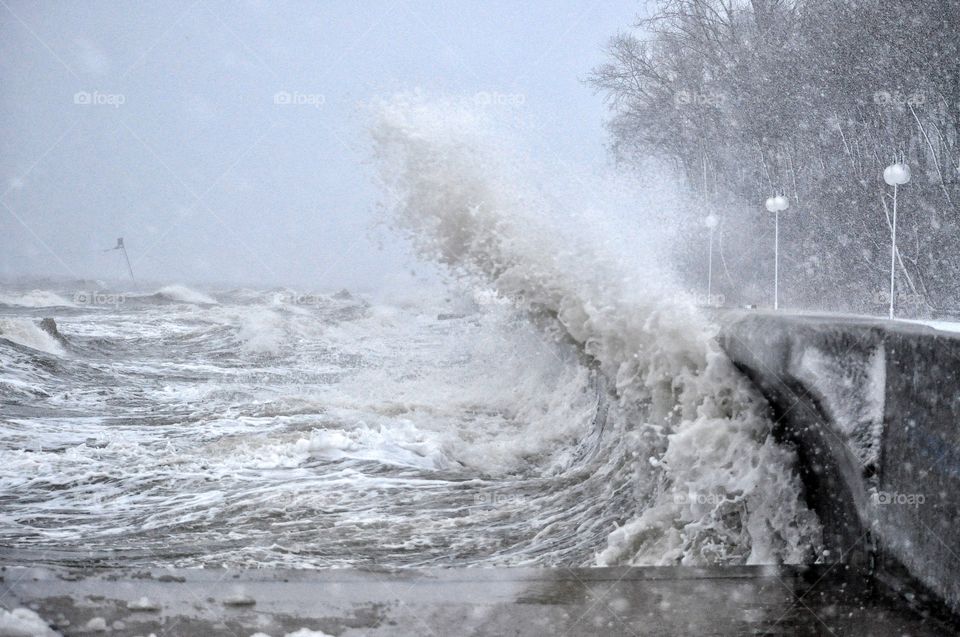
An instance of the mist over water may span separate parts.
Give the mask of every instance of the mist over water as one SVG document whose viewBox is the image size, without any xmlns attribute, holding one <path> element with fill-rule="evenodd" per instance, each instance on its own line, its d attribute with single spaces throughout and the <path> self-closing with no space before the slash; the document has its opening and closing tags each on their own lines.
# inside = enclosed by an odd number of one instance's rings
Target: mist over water
<svg viewBox="0 0 960 637">
<path fill-rule="evenodd" d="M 960 602 L 950 544 L 952 375 L 960 326 L 960 268 L 955 243 L 960 196 L 960 2 L 943 0 L 893 5 L 875 0 L 581 2 L 429 1 L 293 3 L 173 1 L 143 5 L 12 2 L 0 2 L 0 109 L 7 123 L 0 147 L 0 634 L 222 634 L 297 637 L 366 634 L 600 634 L 947 633 Z"/>
<path fill-rule="evenodd" d="M 407 94 L 376 105 L 370 117 L 376 164 L 384 189 L 384 222 L 428 263 L 440 263 L 448 273 L 446 281 L 373 297 L 276 289 L 201 290 L 178 286 L 115 295 L 112 305 L 77 296 L 75 289 L 7 289 L 3 291 L 0 351 L 6 371 L 0 389 L 5 408 L 0 480 L 8 504 L 0 510 L 0 540 L 22 560 L 47 563 L 284 566 L 311 568 L 333 566 L 684 564 L 809 562 L 819 554 L 819 523 L 802 503 L 793 453 L 773 442 L 764 403 L 713 343 L 714 328 L 673 285 L 661 249 L 673 230 L 658 221 L 676 202 L 665 188 L 638 193 L 613 179 L 536 166 L 517 141 L 463 102 Z M 43 331 L 36 319 L 55 313 L 59 332 Z M 642 221 L 625 222 L 632 205 L 647 211 Z"/>
<path fill-rule="evenodd" d="M 597 559 L 601 564 L 736 561 L 762 562 L 810 560 L 817 548 L 819 527 L 801 502 L 792 454 L 774 444 L 762 402 L 712 343 L 712 327 L 683 299 L 660 264 L 670 263 L 662 249 L 669 236 L 655 211 L 631 229 L 616 213 L 595 207 L 570 212 L 571 198 L 559 210 L 543 190 L 532 189 L 522 178 L 533 170 L 505 142 L 498 130 L 462 103 L 449 100 L 429 101 L 419 95 L 402 95 L 383 105 L 372 131 L 398 230 L 406 232 L 421 254 L 450 266 L 469 286 L 483 280 L 553 339 L 571 344 L 603 383 L 607 383 L 620 428 L 607 458 L 625 457 L 616 475 L 628 475 L 636 492 L 617 522 L 626 524 L 612 533 Z M 661 190 L 642 201 L 646 211 L 678 204 Z"/>
</svg>

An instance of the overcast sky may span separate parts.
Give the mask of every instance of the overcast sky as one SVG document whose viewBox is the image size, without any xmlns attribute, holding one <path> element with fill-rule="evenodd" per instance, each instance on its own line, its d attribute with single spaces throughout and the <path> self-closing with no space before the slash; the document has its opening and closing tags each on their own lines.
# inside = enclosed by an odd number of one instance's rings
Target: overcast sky
<svg viewBox="0 0 960 637">
<path fill-rule="evenodd" d="M 382 251 L 370 233 L 379 192 L 369 176 L 369 144 L 360 102 L 415 88 L 497 101 L 488 107 L 514 110 L 533 130 L 532 144 L 568 161 L 593 165 L 605 163 L 602 100 L 580 81 L 601 60 L 607 38 L 633 23 L 641 3 L 600 1 L 474 1 L 174 2 L 49 2 L 0 0 L 0 111 L 3 121 L 0 155 L 0 277 L 35 274 L 104 279 L 118 276 L 117 254 L 102 252 L 123 235 L 140 278 L 166 282 L 238 282 L 324 289 L 342 286 L 373 289 L 405 263 L 402 251 L 388 240 Z"/>
</svg>

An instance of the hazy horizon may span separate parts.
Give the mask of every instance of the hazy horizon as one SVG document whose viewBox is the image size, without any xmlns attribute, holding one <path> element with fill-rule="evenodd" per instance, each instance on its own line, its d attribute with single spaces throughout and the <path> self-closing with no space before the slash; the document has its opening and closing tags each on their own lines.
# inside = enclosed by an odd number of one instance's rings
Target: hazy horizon
<svg viewBox="0 0 960 637">
<path fill-rule="evenodd" d="M 338 3 L 315 7 L 191 2 L 136 6 L 92 3 L 79 12 L 74 6 L 12 2 L 0 6 L 2 113 L 7 125 L 1 145 L 0 276 L 8 280 L 28 275 L 114 280 L 123 274 L 117 253 L 103 252 L 124 236 L 138 279 L 199 284 L 293 285 L 308 288 L 376 288 L 415 265 L 393 236 L 373 227 L 380 193 L 371 175 L 363 104 L 411 89 L 472 99 L 500 119 L 518 122 L 536 152 L 578 165 L 601 166 L 606 163 L 603 99 L 581 81 L 603 58 L 607 38 L 633 21 L 641 7 L 632 2 L 586 6 L 574 1 L 519 8 L 507 3 Z"/>
</svg>

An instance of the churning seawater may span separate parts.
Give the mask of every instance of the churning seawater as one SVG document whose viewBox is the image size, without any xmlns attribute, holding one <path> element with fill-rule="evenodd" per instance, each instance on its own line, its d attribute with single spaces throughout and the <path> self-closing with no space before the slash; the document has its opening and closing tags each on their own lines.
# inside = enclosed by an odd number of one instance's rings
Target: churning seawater
<svg viewBox="0 0 960 637">
<path fill-rule="evenodd" d="M 679 458 L 703 474 L 696 489 L 723 495 L 714 508 L 695 496 L 688 504 L 711 511 L 685 514 L 657 509 L 657 496 L 667 485 L 660 463 L 671 447 L 663 424 L 649 422 L 652 404 L 620 401 L 603 373 L 573 345 L 548 338 L 509 303 L 491 294 L 460 298 L 428 294 L 396 304 L 374 303 L 346 295 L 305 295 L 286 290 L 201 293 L 169 287 L 155 294 L 88 294 L 114 305 L 57 301 L 53 291 L 8 293 L 0 310 L 0 545 L 16 561 L 65 564 L 290 566 L 295 567 L 502 564 L 593 564 L 600 552 L 623 546 L 622 534 L 648 510 L 662 518 L 629 536 L 650 535 L 643 560 L 746 561 L 754 543 L 742 522 L 723 522 L 748 507 L 748 496 L 778 498 L 793 478 L 783 467 L 758 467 L 754 478 L 739 476 L 741 491 L 723 486 L 724 458 L 711 469 L 702 458 Z M 708 444 L 742 445 L 749 441 L 740 430 L 716 427 Z M 792 551 L 768 558 L 797 560 L 811 539 L 799 535 L 782 544 Z M 45 316 L 56 316 L 62 341 L 38 327 Z M 785 455 L 769 441 L 740 453 Z M 607 562 L 630 561 L 638 551 L 616 549 Z M 695 453 L 695 443 L 674 443 L 673 452 Z M 782 484 L 758 484 L 778 470 Z"/>
<path fill-rule="evenodd" d="M 195 290 L 179 286 L 115 294 L 83 284 L 0 289 L 0 549 L 16 562 L 61 564 L 285 566 L 308 568 L 362 566 L 685 564 L 808 562 L 818 557 L 820 524 L 803 503 L 794 453 L 773 440 L 767 405 L 716 346 L 715 327 L 679 296 L 650 283 L 661 274 L 636 267 L 636 244 L 614 240 L 626 231 L 606 229 L 595 215 L 565 217 L 545 194 L 528 186 L 472 112 L 407 96 L 379 105 L 371 124 L 381 182 L 388 188 L 388 223 L 421 257 L 450 267 L 449 282 L 394 298 L 272 290 Z M 55 317 L 62 340 L 38 326 L 43 317 Z"/>
</svg>

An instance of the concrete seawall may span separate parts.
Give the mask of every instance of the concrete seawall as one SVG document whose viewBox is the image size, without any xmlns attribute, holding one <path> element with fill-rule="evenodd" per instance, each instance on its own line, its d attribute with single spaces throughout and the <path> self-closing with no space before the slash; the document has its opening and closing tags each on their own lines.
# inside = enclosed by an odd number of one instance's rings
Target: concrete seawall
<svg viewBox="0 0 960 637">
<path fill-rule="evenodd" d="M 929 592 L 960 613 L 960 413 L 960 337 L 918 325 L 841 317 L 790 316 L 778 314 L 736 313 L 722 317 L 720 343 L 736 365 L 753 380 L 771 404 L 779 437 L 796 445 L 808 501 L 823 521 L 825 543 L 832 554 L 840 554 L 844 562 L 861 568 L 908 597 Z"/>
<path fill-rule="evenodd" d="M 934 637 L 955 632 L 955 627 L 925 615 L 923 610 L 893 599 L 868 577 L 853 570 L 819 565 L 811 567 L 730 566 L 726 567 L 494 568 L 414 569 L 394 572 L 341 569 L 314 571 L 192 569 L 110 570 L 18 568 L 0 570 L 0 605 L 32 607 L 62 635 L 126 637 L 149 635 L 187 637 L 250 637 L 255 634 L 279 636 L 297 634 L 303 628 L 338 637 L 505 636 L 582 635 L 666 637 L 676 635 L 856 635 Z"/>
</svg>

